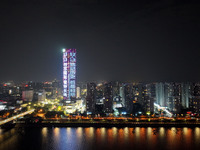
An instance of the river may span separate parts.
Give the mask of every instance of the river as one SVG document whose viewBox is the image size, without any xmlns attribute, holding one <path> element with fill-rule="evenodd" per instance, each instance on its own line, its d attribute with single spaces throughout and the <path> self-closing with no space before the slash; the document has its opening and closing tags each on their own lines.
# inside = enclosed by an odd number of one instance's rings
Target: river
<svg viewBox="0 0 200 150">
<path fill-rule="evenodd" d="M 10 130 L 6 130 L 0 129 L 0 150 L 86 150 L 90 149 L 99 150 L 108 150 L 112 149 L 119 150 L 133 149 L 158 150 L 158 149 L 165 150 L 190 150 L 188 149 L 195 150 L 200 149 L 200 127 L 192 128 L 174 128 L 176 127 L 168 128 L 150 128 L 152 127 L 143 128 L 139 127 L 133 128 L 124 127 L 126 128 L 96 128 L 92 127 L 86 128 L 81 127 L 75 128 L 70 127 L 56 128 L 45 128 L 26 128 L 20 129 L 14 128 Z"/>
</svg>

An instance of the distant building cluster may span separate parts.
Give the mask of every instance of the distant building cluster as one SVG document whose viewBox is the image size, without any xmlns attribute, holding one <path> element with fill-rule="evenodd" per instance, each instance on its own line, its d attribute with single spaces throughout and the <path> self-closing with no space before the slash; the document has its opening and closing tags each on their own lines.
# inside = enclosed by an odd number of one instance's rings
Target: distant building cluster
<svg viewBox="0 0 200 150">
<path fill-rule="evenodd" d="M 0 110 L 12 109 L 29 102 L 38 103 L 47 103 L 46 100 L 53 101 L 58 98 L 60 101 L 58 105 L 62 106 L 62 110 L 69 114 L 84 113 L 88 115 L 108 115 L 112 114 L 116 116 L 121 115 L 131 115 L 135 116 L 142 115 L 151 115 L 153 114 L 161 116 L 165 116 L 166 112 L 160 109 L 163 108 L 168 111 L 174 115 L 179 114 L 193 114 L 195 115 L 200 113 L 200 83 L 193 83 L 189 82 L 185 83 L 176 83 L 174 82 L 170 83 L 166 82 L 150 83 L 122 83 L 118 82 L 86 83 L 77 83 L 76 88 L 76 92 L 75 96 L 68 100 L 63 97 L 63 93 L 62 82 L 54 80 L 50 82 L 32 82 L 18 83 L 10 82 L 4 82 L 0 84 Z"/>
<path fill-rule="evenodd" d="M 160 108 L 164 108 L 165 110 L 174 114 L 188 113 L 191 114 L 200 114 L 200 83 L 169 83 L 165 82 L 153 83 L 127 83 L 111 82 L 107 82 L 98 84 L 94 83 L 87 83 L 86 106 L 86 110 L 88 114 L 114 113 L 117 114 L 129 114 L 137 116 L 137 115 L 142 114 L 148 115 L 152 114 L 165 115 L 166 112 L 161 111 Z M 159 108 L 157 107 L 159 104 Z"/>
<path fill-rule="evenodd" d="M 7 108 L 7 109 L 16 107 L 20 104 L 31 102 L 43 102 L 47 99 L 56 99 L 54 98 L 62 97 L 62 83 L 56 80 L 51 81 L 53 82 L 31 82 L 33 81 L 19 83 L 15 83 L 12 81 L 0 83 L 0 105 L 4 105 L 5 106 L 6 104 L 6 107 L 2 107 L 0 106 L 0 108 Z"/>
</svg>

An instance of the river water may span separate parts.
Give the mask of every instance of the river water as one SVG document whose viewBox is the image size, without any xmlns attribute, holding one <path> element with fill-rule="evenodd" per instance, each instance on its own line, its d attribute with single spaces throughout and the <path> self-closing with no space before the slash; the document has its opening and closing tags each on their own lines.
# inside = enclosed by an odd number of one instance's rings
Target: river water
<svg viewBox="0 0 200 150">
<path fill-rule="evenodd" d="M 129 127 L 121 128 L 93 128 L 95 127 L 83 128 L 82 127 L 74 128 L 69 127 L 63 128 L 34 128 L 18 129 L 14 128 L 6 131 L 0 128 L 0 150 L 64 150 L 85 150 L 89 149 L 100 150 L 108 150 L 112 149 L 119 150 L 133 149 L 158 150 L 158 149 L 165 150 L 191 150 L 195 150 L 200 149 L 200 127 L 192 128 L 174 128 L 162 128 L 164 127 L 156 128 L 150 128 L 152 127 L 144 128 L 139 127 L 133 128 L 127 128 Z"/>
</svg>

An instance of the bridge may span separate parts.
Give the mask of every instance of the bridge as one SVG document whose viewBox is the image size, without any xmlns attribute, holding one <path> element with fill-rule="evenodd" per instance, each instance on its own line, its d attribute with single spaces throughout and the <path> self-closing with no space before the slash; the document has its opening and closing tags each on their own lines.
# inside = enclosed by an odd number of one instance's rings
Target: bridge
<svg viewBox="0 0 200 150">
<path fill-rule="evenodd" d="M 4 120 L 0 121 L 0 126 L 9 122 L 17 119 L 18 118 L 23 117 L 25 115 L 33 113 L 35 109 L 31 109 L 31 110 L 21 113 L 17 115 L 11 117 Z"/>
</svg>

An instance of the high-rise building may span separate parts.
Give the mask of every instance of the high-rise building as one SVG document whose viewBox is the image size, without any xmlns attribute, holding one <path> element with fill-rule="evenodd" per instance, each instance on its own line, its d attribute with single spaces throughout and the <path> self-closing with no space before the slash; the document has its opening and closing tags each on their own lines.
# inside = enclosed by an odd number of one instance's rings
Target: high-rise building
<svg viewBox="0 0 200 150">
<path fill-rule="evenodd" d="M 25 101 L 32 101 L 33 99 L 34 91 L 32 90 L 25 90 L 27 91 L 22 91 L 22 99 Z"/>
<path fill-rule="evenodd" d="M 189 108 L 189 98 L 191 98 L 191 97 L 190 93 L 191 95 L 190 90 L 190 83 L 181 83 L 181 97 L 182 95 L 181 101 L 183 108 Z"/>
<path fill-rule="evenodd" d="M 45 101 L 46 97 L 46 93 L 44 89 L 43 90 L 39 90 L 38 93 L 38 101 L 40 102 Z"/>
<path fill-rule="evenodd" d="M 156 103 L 163 107 L 165 106 L 166 97 L 165 92 L 165 84 L 161 82 L 160 83 L 156 83 Z"/>
<path fill-rule="evenodd" d="M 104 98 L 103 96 L 104 102 L 104 108 L 103 109 L 104 113 L 112 113 L 113 111 L 113 91 L 112 84 L 110 81 L 109 83 L 105 83 L 104 86 Z"/>
<path fill-rule="evenodd" d="M 167 107 L 167 109 L 171 112 L 176 113 L 180 113 L 182 107 L 182 103 L 181 103 L 184 92 L 182 94 L 181 83 L 169 82 L 164 82 L 166 83 L 161 82 L 160 83 L 156 83 L 156 103 L 163 107 Z"/>
<path fill-rule="evenodd" d="M 67 100 L 71 100 L 71 99 L 76 97 L 76 49 L 63 49 L 63 99 Z"/>
<path fill-rule="evenodd" d="M 119 94 L 121 98 L 122 106 L 125 107 L 125 98 L 124 89 L 124 85 L 122 84 L 120 88 L 120 94 Z"/>
<path fill-rule="evenodd" d="M 88 83 L 87 85 L 87 89 L 86 104 L 86 108 L 87 114 L 94 114 L 95 112 L 96 95 L 97 91 L 96 90 L 96 84 L 94 83 Z"/>
<path fill-rule="evenodd" d="M 77 89 L 76 98 L 80 98 L 81 96 L 81 90 L 79 86 L 78 88 L 77 86 L 76 91 Z"/>
<path fill-rule="evenodd" d="M 170 83 L 169 86 L 169 96 L 168 96 L 170 101 L 168 101 L 168 105 L 169 103 L 168 107 L 171 112 L 176 113 L 180 113 L 182 105 L 181 107 L 181 83 Z"/>
<path fill-rule="evenodd" d="M 193 113 L 200 113 L 200 83 L 196 82 L 198 83 L 192 83 L 191 88 L 191 95 L 190 99 L 189 106 Z"/>
<path fill-rule="evenodd" d="M 134 85 L 130 84 L 127 83 L 124 88 L 125 100 L 125 104 L 126 112 L 129 114 L 131 114 L 133 110 L 133 99 L 134 101 L 133 92 L 133 86 Z"/>
<path fill-rule="evenodd" d="M 144 102 L 143 107 L 144 111 L 147 115 L 149 113 L 153 114 L 154 112 L 154 103 L 156 99 L 156 97 L 155 84 L 153 83 L 151 84 L 146 84 L 143 89 L 144 89 L 143 92 Z"/>
</svg>

